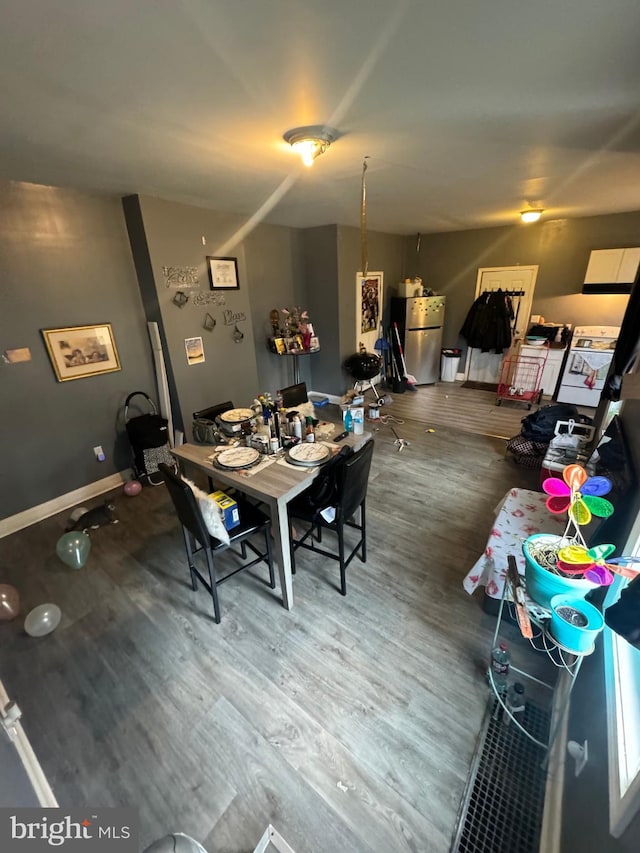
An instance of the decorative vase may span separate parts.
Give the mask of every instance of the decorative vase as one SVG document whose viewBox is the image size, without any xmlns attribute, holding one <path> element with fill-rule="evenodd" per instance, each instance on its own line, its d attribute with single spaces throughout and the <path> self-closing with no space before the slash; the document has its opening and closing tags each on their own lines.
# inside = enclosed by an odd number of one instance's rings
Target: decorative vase
<svg viewBox="0 0 640 853">
<path fill-rule="evenodd" d="M 570 578 L 553 573 L 536 562 L 530 551 L 530 546 L 543 545 L 557 545 L 558 548 L 568 542 L 561 537 L 556 535 L 542 533 L 529 536 L 522 545 L 525 562 L 525 576 L 527 591 L 529 597 L 546 609 L 551 609 L 551 600 L 553 596 L 563 594 L 571 594 L 577 598 L 583 598 L 591 590 L 597 588 L 599 584 L 580 578 Z"/>
</svg>

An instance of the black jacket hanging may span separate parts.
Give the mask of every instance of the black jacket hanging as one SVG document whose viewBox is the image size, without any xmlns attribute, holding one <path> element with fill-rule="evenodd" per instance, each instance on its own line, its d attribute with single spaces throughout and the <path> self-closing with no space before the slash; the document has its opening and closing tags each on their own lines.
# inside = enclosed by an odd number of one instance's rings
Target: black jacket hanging
<svg viewBox="0 0 640 853">
<path fill-rule="evenodd" d="M 460 332 L 470 347 L 479 349 L 484 352 L 494 350 L 497 354 L 510 347 L 512 342 L 511 323 L 513 316 L 511 301 L 507 293 L 500 289 L 496 291 L 485 291 L 474 302 L 470 309 Z"/>
</svg>

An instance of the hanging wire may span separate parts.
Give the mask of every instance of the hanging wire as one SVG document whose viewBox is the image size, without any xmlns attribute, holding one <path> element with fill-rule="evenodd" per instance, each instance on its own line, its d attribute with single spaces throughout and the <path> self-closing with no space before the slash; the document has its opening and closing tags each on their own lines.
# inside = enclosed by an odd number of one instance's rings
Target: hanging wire
<svg viewBox="0 0 640 853">
<path fill-rule="evenodd" d="M 367 162 L 368 156 L 365 156 L 363 162 L 361 186 L 361 261 L 362 275 L 366 277 L 368 270 L 368 243 L 366 217 L 366 182 L 365 175 L 367 168 Z"/>
</svg>

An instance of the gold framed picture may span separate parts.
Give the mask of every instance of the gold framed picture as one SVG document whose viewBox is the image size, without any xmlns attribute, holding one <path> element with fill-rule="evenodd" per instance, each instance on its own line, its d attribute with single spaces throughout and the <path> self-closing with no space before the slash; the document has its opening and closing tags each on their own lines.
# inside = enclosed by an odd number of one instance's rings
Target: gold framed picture
<svg viewBox="0 0 640 853">
<path fill-rule="evenodd" d="M 111 324 L 102 324 L 41 330 L 44 340 L 57 380 L 61 382 L 122 370 L 112 330 Z"/>
</svg>

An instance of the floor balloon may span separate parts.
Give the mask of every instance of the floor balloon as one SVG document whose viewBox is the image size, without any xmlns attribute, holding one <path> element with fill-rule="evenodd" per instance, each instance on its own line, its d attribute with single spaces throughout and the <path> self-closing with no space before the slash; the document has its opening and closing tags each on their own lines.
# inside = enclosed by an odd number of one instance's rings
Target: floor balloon
<svg viewBox="0 0 640 853">
<path fill-rule="evenodd" d="M 13 619 L 19 614 L 20 608 L 20 603 L 19 594 L 16 588 L 7 584 L 0 584 L 0 621 L 9 621 Z"/>
<path fill-rule="evenodd" d="M 45 636 L 54 631 L 59 625 L 61 618 L 61 609 L 56 605 L 51 603 L 47 603 L 38 606 L 31 610 L 25 619 L 24 628 L 26 633 L 33 637 L 40 637 Z"/>
<path fill-rule="evenodd" d="M 91 544 L 90 538 L 85 532 L 79 531 L 72 531 L 62 535 L 58 541 L 56 547 L 56 552 L 58 556 L 65 564 L 74 569 L 81 569 L 85 564 L 89 555 Z"/>
</svg>

